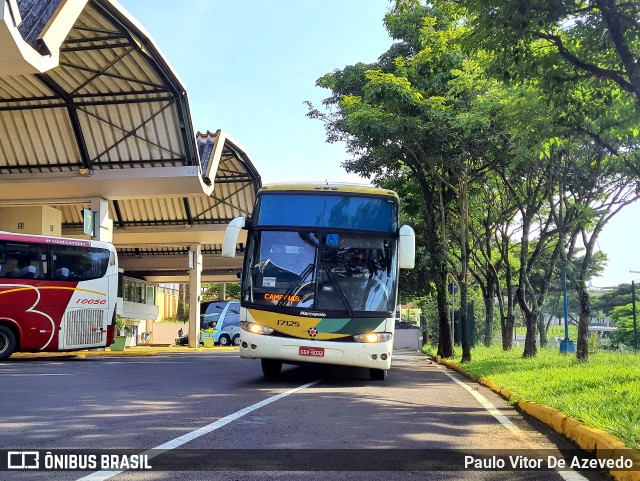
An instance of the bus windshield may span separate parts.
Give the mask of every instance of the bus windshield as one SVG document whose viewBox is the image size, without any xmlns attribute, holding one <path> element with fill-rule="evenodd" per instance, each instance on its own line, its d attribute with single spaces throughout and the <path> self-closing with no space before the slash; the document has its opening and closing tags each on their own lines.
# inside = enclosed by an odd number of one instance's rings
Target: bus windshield
<svg viewBox="0 0 640 481">
<path fill-rule="evenodd" d="M 340 314 L 351 315 L 355 313 L 390 312 L 395 309 L 397 282 L 396 248 L 397 240 L 390 235 L 359 235 L 355 233 L 315 233 L 284 231 L 257 231 L 250 236 L 246 257 L 248 275 L 244 276 L 244 302 L 251 304 L 274 307 L 316 309 L 324 311 L 340 311 Z"/>
<path fill-rule="evenodd" d="M 263 195 L 259 197 L 254 214 L 254 221 L 256 225 L 265 226 L 295 226 L 341 228 L 394 233 L 398 230 L 397 221 L 397 203 L 394 199 L 332 194 L 293 194 L 289 193 L 285 195 Z"/>
</svg>

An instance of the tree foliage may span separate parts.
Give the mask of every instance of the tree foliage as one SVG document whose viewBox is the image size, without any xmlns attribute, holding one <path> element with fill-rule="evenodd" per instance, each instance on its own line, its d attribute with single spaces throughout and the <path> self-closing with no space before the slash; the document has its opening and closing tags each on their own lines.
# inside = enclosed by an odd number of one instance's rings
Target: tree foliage
<svg viewBox="0 0 640 481">
<path fill-rule="evenodd" d="M 498 298 L 503 347 L 509 349 L 516 301 L 525 317 L 527 329 L 524 356 L 536 355 L 536 337 L 546 296 L 564 267 L 579 300 L 580 333 L 577 357 L 587 361 L 586 327 L 591 313 L 586 284 L 601 260 L 596 253 L 596 238 L 613 215 L 637 198 L 639 165 L 638 86 L 637 82 L 638 24 L 630 25 L 627 16 L 638 12 L 636 3 L 616 4 L 611 0 L 535 2 L 437 0 L 428 4 L 415 0 L 396 0 L 394 9 L 385 16 L 385 27 L 396 42 L 373 63 L 351 65 L 322 76 L 316 85 L 331 91 L 322 111 L 309 104 L 309 117 L 324 121 L 329 142 L 345 141 L 350 156 L 343 167 L 398 191 L 403 199 L 403 216 L 417 228 L 419 260 L 415 272 L 403 274 L 403 292 L 422 297 L 435 294 L 439 321 L 439 354 L 447 357 L 453 354 L 449 333 L 446 288 L 450 274 L 457 278 L 462 306 L 466 304 L 472 284 L 477 283 L 484 298 L 486 316 L 485 343 L 491 343 L 494 298 Z M 462 361 L 470 360 L 466 310 L 462 309 Z M 636 60 L 628 62 L 629 51 Z"/>
</svg>

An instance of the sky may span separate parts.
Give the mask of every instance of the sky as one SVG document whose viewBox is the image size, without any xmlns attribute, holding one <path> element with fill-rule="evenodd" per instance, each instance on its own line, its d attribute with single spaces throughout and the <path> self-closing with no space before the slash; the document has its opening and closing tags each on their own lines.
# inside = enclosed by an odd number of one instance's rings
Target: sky
<svg viewBox="0 0 640 481">
<path fill-rule="evenodd" d="M 291 181 L 323 181 L 368 183 L 363 179 L 342 169 L 341 164 L 348 156 L 343 144 L 327 144 L 322 122 L 304 117 L 308 110 L 303 101 L 311 101 L 317 108 L 330 92 L 315 86 L 316 80 L 325 74 L 355 63 L 375 61 L 392 43 L 383 25 L 383 18 L 391 4 L 388 0 L 279 0 L 272 2 L 261 0 L 229 1 L 225 0 L 120 0 L 121 4 L 141 23 L 177 73 L 188 92 L 194 130 L 201 131 L 222 129 L 243 147 L 258 170 L 264 183 Z M 606 287 L 640 279 L 640 274 L 632 274 L 630 270 L 640 271 L 640 202 L 623 209 L 605 228 L 599 238 L 598 249 L 608 254 L 609 262 L 604 275 L 593 280 L 593 286 Z"/>
</svg>

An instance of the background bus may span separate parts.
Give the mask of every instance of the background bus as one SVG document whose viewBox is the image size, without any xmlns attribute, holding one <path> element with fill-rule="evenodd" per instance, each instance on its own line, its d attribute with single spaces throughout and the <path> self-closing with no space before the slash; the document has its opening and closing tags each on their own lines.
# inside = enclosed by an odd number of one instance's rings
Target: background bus
<svg viewBox="0 0 640 481">
<path fill-rule="evenodd" d="M 226 231 L 222 256 L 233 256 L 241 228 L 248 228 L 248 235 L 242 274 L 240 355 L 244 358 L 261 359 L 263 374 L 268 377 L 278 377 L 283 363 L 311 362 L 369 368 L 372 379 L 385 380 L 391 362 L 398 286 L 399 268 L 413 268 L 415 253 L 413 230 L 409 226 L 398 227 L 398 195 L 393 191 L 365 186 L 334 184 L 326 185 L 280 184 L 263 187 L 258 193 L 250 225 L 242 218 L 233 219 Z"/>
<path fill-rule="evenodd" d="M 113 245 L 103 242 L 8 233 L 0 231 L 0 359 L 4 359 L 17 351 L 63 351 L 102 347 L 112 344 L 115 331 L 115 317 L 118 275 L 117 256 Z"/>
</svg>

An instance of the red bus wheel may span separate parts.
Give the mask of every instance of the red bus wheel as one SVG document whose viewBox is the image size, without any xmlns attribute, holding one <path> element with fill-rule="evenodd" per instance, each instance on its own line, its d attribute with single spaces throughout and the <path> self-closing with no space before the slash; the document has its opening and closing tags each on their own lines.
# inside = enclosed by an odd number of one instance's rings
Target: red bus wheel
<svg viewBox="0 0 640 481">
<path fill-rule="evenodd" d="M 0 360 L 6 359 L 15 351 L 16 347 L 16 338 L 14 333 L 11 329 L 4 325 L 0 325 Z"/>
</svg>

